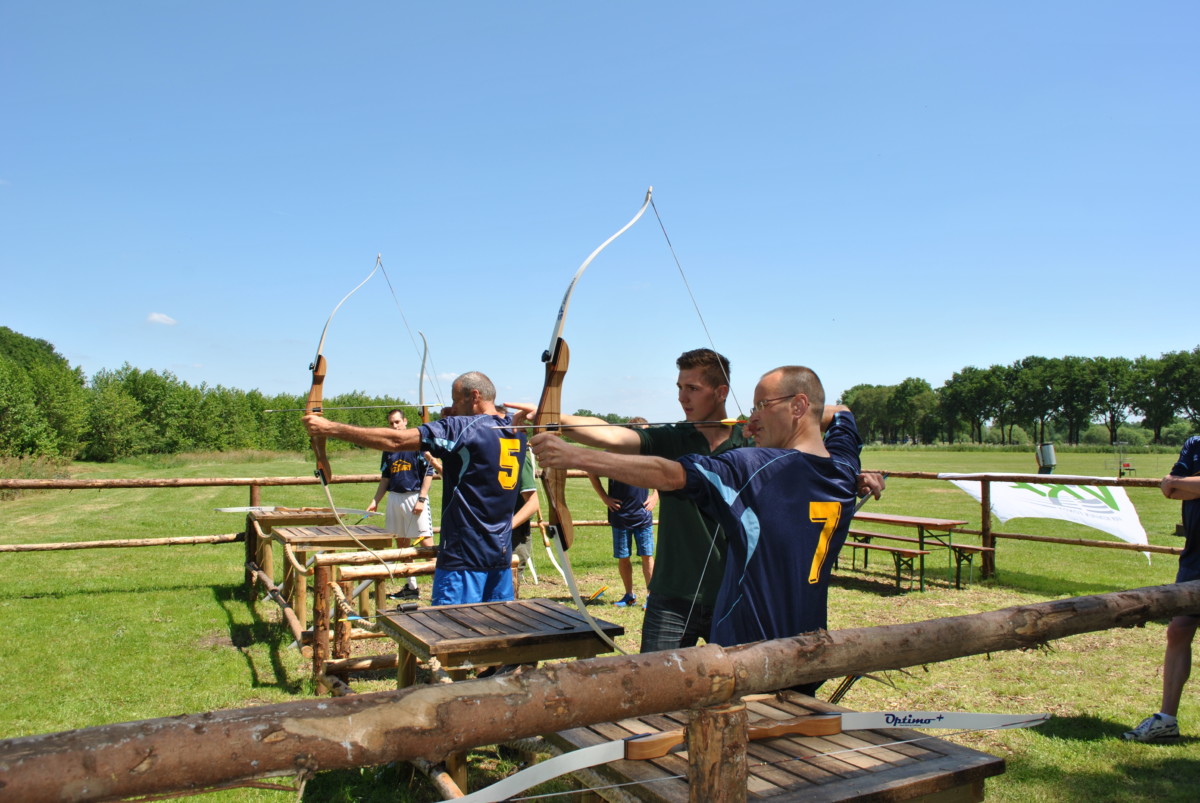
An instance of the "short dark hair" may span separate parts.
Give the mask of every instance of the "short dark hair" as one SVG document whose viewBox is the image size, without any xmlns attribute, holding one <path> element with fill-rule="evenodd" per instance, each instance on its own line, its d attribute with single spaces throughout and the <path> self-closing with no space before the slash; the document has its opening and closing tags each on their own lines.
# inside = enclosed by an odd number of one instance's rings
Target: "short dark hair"
<svg viewBox="0 0 1200 803">
<path fill-rule="evenodd" d="M 676 361 L 678 370 L 686 370 L 699 369 L 704 380 L 713 388 L 731 384 L 729 359 L 707 347 L 684 352 Z"/>
<path fill-rule="evenodd" d="M 825 394 L 822 382 L 816 373 L 812 369 L 805 366 L 790 365 L 779 367 L 765 373 L 764 377 L 777 372 L 781 374 L 779 389 L 779 393 L 793 396 L 801 393 L 807 396 L 818 420 L 822 419 L 825 403 Z"/>
</svg>

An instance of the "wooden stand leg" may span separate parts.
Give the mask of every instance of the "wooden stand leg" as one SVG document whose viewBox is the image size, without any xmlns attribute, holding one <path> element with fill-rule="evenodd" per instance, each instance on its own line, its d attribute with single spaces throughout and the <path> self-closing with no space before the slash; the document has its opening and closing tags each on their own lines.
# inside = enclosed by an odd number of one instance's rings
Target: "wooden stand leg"
<svg viewBox="0 0 1200 803">
<path fill-rule="evenodd" d="M 467 771 L 468 769 L 466 752 L 456 752 L 446 757 L 444 764 L 448 775 L 456 786 L 465 793 L 469 792 Z"/>
<path fill-rule="evenodd" d="M 350 640 L 351 622 L 341 613 L 340 606 L 335 619 L 335 637 L 333 649 L 333 657 L 341 660 L 350 656 Z M 343 597 L 347 597 L 352 591 L 352 582 L 339 582 L 338 584 L 342 591 Z"/>
<path fill-rule="evenodd" d="M 325 673 L 325 662 L 330 658 L 329 609 L 330 591 L 329 593 L 330 570 L 329 566 L 316 566 L 314 573 L 313 655 L 313 668 L 315 678 L 321 678 Z"/>
<path fill-rule="evenodd" d="M 289 599 L 293 608 L 301 618 L 302 625 L 307 624 L 303 621 L 307 610 L 307 575 L 298 573 L 293 577 L 293 585 Z M 298 552 L 296 556 L 298 561 L 302 566 L 306 565 L 307 555 L 303 552 Z M 327 589 L 326 594 L 327 600 L 329 595 Z"/>
<path fill-rule="evenodd" d="M 693 803 L 739 803 L 747 799 L 747 714 L 745 704 L 738 702 L 694 711 L 687 729 L 689 797 Z"/>
<path fill-rule="evenodd" d="M 412 653 L 405 649 L 403 645 L 399 645 L 397 657 L 398 662 L 397 671 L 397 685 L 400 690 L 414 685 L 416 673 L 416 661 L 415 657 Z"/>
</svg>

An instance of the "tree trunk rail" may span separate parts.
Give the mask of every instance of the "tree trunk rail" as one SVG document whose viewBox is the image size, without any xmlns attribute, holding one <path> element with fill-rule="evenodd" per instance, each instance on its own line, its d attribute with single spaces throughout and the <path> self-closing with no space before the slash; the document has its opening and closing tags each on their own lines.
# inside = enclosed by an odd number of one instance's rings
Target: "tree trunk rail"
<svg viewBox="0 0 1200 803">
<path fill-rule="evenodd" d="M 422 759 L 435 762 L 452 753 L 478 746 L 630 717 L 722 705 L 745 696 L 838 676 L 898 669 L 1000 650 L 1031 649 L 1065 636 L 1135 625 L 1200 609 L 1200 581 L 1059 600 L 917 623 L 824 632 L 730 648 L 708 645 L 675 651 L 586 659 L 498 677 L 327 699 L 304 700 L 260 707 L 146 720 L 0 741 L 0 774 L 5 798 L 16 800 L 106 800 L 176 791 L 196 791 L 239 780 Z"/>
</svg>

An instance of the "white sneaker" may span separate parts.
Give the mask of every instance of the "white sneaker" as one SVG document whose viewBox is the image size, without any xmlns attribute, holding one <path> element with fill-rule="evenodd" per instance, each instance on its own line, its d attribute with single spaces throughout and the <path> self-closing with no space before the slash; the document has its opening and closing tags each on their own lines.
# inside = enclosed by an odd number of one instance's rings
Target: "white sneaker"
<svg viewBox="0 0 1200 803">
<path fill-rule="evenodd" d="M 1145 719 L 1135 728 L 1122 734 L 1122 739 L 1139 742 L 1158 742 L 1179 740 L 1180 736 L 1177 720 L 1173 717 L 1169 718 L 1159 712 Z"/>
</svg>

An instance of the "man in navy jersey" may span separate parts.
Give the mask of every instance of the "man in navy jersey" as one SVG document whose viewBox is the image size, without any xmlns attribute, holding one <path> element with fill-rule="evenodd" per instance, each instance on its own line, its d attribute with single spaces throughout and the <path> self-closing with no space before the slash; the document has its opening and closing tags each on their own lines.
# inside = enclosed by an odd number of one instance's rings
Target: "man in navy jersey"
<svg viewBox="0 0 1200 803">
<path fill-rule="evenodd" d="M 518 494 L 518 480 L 526 449 L 524 432 L 507 428 L 512 419 L 496 414 L 494 385 L 483 373 L 471 372 L 459 376 L 452 385 L 451 416 L 414 428 L 399 429 L 358 427 L 331 421 L 319 415 L 306 415 L 303 419 L 307 432 L 386 451 L 427 451 L 443 461 L 443 489 L 440 545 L 433 585 L 432 605 L 511 600 L 514 596 L 510 566 L 512 553 L 511 537 L 513 514 Z"/>
<path fill-rule="evenodd" d="M 648 588 L 651 582 L 654 566 L 653 511 L 659 500 L 658 492 L 628 485 L 617 480 L 610 479 L 606 490 L 598 475 L 588 474 L 589 481 L 606 508 L 613 539 L 613 555 L 618 561 L 618 568 L 624 589 L 624 597 L 612 604 L 622 607 L 635 605 L 637 597 L 633 592 L 632 554 L 635 550 L 641 561 L 642 572 Z M 641 429 L 648 428 L 646 418 L 633 417 L 627 423 Z"/>
<path fill-rule="evenodd" d="M 387 495 L 385 526 L 388 531 L 397 535 L 397 545 L 403 547 L 413 545 L 432 546 L 432 524 L 428 498 L 434 471 L 421 452 L 391 451 L 381 454 L 381 478 L 371 502 L 367 507 L 368 512 L 375 512 L 381 500 Z M 400 409 L 394 409 L 387 414 L 388 425 L 393 429 L 404 429 L 407 425 L 406 415 Z M 396 596 L 400 598 L 416 598 L 419 594 L 415 577 L 409 577 L 407 583 Z"/>
<path fill-rule="evenodd" d="M 674 460 L 648 456 L 615 454 L 568 445 L 552 433 L 538 434 L 530 444 L 544 467 L 583 469 L 634 485 L 682 493 L 718 522 L 729 544 L 723 573 L 708 641 L 727 646 L 765 639 L 786 637 L 826 627 L 827 581 L 850 524 L 856 491 L 861 485 L 878 494 L 879 486 L 859 480 L 861 440 L 848 408 L 824 404 L 824 390 L 816 373 L 802 366 L 784 366 L 764 374 L 754 390 L 755 403 L 747 428 L 758 448 L 733 449 L 715 456 L 691 455 Z"/>
<path fill-rule="evenodd" d="M 1160 711 L 1148 717 L 1132 730 L 1122 733 L 1125 740 L 1144 742 L 1171 742 L 1179 740 L 1180 734 L 1176 717 L 1184 685 L 1189 680 L 1192 658 L 1192 644 L 1200 622 L 1200 611 L 1194 615 L 1179 615 L 1170 620 L 1166 633 L 1167 641 L 1162 676 L 1162 698 Z M 1192 436 L 1184 443 L 1178 460 L 1159 486 L 1166 498 L 1182 500 L 1182 515 L 1186 542 L 1179 559 L 1176 583 L 1200 579 L 1200 436 Z"/>
</svg>

